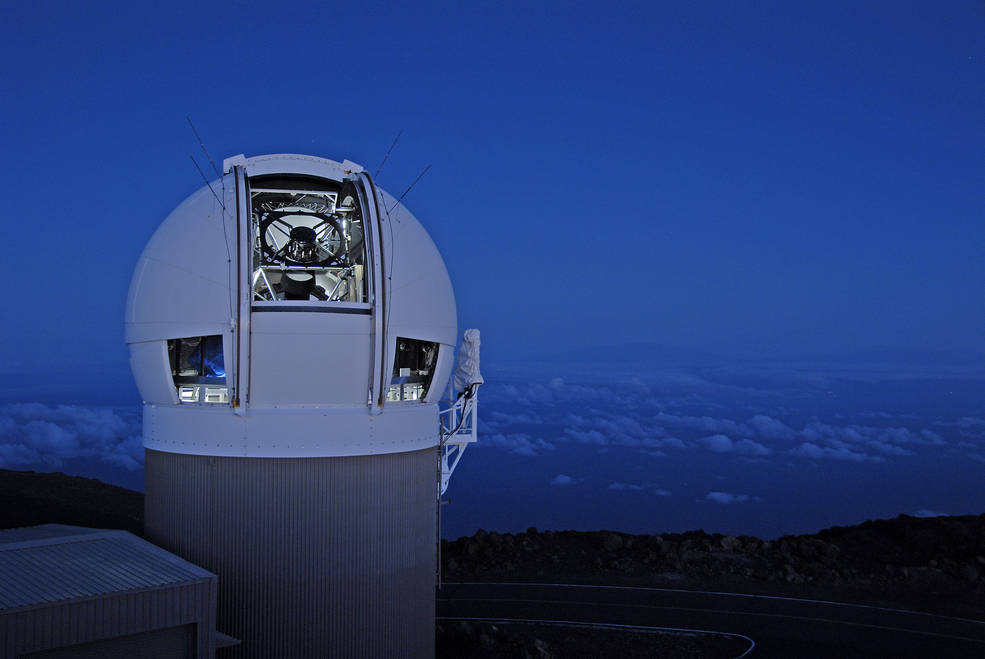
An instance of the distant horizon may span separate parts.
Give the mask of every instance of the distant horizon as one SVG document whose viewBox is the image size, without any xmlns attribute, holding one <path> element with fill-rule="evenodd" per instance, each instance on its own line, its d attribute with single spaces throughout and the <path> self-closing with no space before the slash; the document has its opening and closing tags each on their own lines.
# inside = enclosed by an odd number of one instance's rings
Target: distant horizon
<svg viewBox="0 0 985 659">
<path fill-rule="evenodd" d="M 867 518 L 856 522 L 833 524 L 816 529 L 788 535 L 813 535 L 833 528 L 853 526 L 871 521 L 890 520 L 906 517 L 922 519 L 937 517 L 974 517 L 985 515 L 985 507 L 982 512 L 948 513 L 924 509 L 911 512 L 902 512 L 893 515 Z M 534 527 L 539 532 L 560 532 L 571 531 L 592 533 L 597 532 L 610 532 L 634 534 L 615 527 L 602 527 L 591 529 L 557 528 L 543 528 L 529 526 L 524 528 L 515 528 L 511 530 L 501 530 L 497 528 L 477 527 L 473 533 L 451 537 L 442 535 L 442 539 L 450 541 L 463 537 L 469 537 L 480 531 L 488 533 L 523 533 Z M 143 493 L 143 489 L 101 479 L 95 476 L 69 472 L 58 469 L 31 468 L 17 469 L 0 467 L 0 471 L 5 471 L 84 478 L 98 481 L 107 485 L 123 488 L 132 491 Z M 703 532 L 710 534 L 729 535 L 750 535 L 722 533 L 712 528 L 700 528 L 696 527 L 682 531 L 663 531 L 657 530 L 644 534 L 653 535 L 664 533 L 674 533 Z M 762 537 L 763 540 L 772 540 L 783 536 Z M 446 501 L 446 507 L 454 502 Z"/>
<path fill-rule="evenodd" d="M 479 389 L 479 443 L 469 448 L 451 482 L 443 515 L 445 537 L 469 535 L 478 528 L 514 531 L 533 526 L 546 529 L 616 529 L 627 532 L 681 532 L 691 529 L 772 537 L 906 514 L 969 514 L 985 512 L 985 492 L 978 486 L 985 466 L 985 377 L 898 371 L 719 367 L 648 369 L 640 363 L 620 369 L 562 360 L 512 365 L 483 361 L 486 384 Z M 63 393 L 41 402 L 11 401 L 9 389 L 0 394 L 0 468 L 65 471 L 142 491 L 143 481 L 140 403 L 134 388 L 129 404 L 102 399 L 90 390 L 90 401 L 73 402 Z"/>
<path fill-rule="evenodd" d="M 589 358 L 594 365 L 614 356 L 621 361 L 653 358 L 652 352 L 660 353 L 655 359 L 667 358 L 669 368 L 686 368 L 707 366 L 712 361 L 715 365 L 764 366 L 785 362 L 806 364 L 822 370 L 824 366 L 836 366 L 850 370 L 852 366 L 864 367 L 874 364 L 893 365 L 913 376 L 927 375 L 926 367 L 935 365 L 967 369 L 969 376 L 985 378 L 985 349 L 981 350 L 944 347 L 887 347 L 851 348 L 838 351 L 804 351 L 772 354 L 760 353 L 734 353 L 641 340 L 570 347 L 556 350 L 503 355 L 503 348 L 491 346 L 483 333 L 483 361 L 490 369 L 508 368 L 518 363 L 552 363 L 575 356 Z M 73 375 L 78 376 L 72 379 L 79 392 L 92 391 L 100 378 L 95 378 L 93 372 L 97 368 L 101 377 L 111 374 L 117 387 L 122 383 L 133 384 L 123 342 L 121 338 L 121 360 L 112 363 L 104 360 L 80 361 L 75 363 L 61 362 L 55 367 L 40 368 L 37 364 L 20 368 L 0 367 L 0 376 L 7 378 L 23 378 L 40 384 Z M 11 381 L 9 391 L 0 386 L 0 400 L 15 396 L 20 397 L 24 390 Z M 127 387 L 131 393 L 136 393 L 135 387 Z M 629 354 L 638 349 L 643 354 Z"/>
</svg>

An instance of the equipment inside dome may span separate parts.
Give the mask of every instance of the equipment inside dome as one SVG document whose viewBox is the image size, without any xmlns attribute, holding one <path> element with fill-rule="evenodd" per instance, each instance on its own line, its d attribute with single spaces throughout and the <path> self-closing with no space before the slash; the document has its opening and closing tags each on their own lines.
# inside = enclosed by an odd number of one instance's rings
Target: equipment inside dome
<svg viewBox="0 0 985 659">
<path fill-rule="evenodd" d="M 218 335 L 172 339 L 167 341 L 168 361 L 171 367 L 171 375 L 178 394 L 179 401 L 183 403 L 228 403 L 229 399 L 223 350 L 222 337 Z"/>
<path fill-rule="evenodd" d="M 390 387 L 387 392 L 387 401 L 416 400 L 423 400 L 430 387 L 438 351 L 438 343 L 398 337 L 396 343 L 396 350 Z"/>
<path fill-rule="evenodd" d="M 252 281 L 254 301 L 313 300 L 328 302 L 367 302 L 367 291 L 365 276 L 366 253 L 363 222 L 358 193 L 352 183 L 339 184 L 329 180 L 295 176 L 289 177 L 263 176 L 250 179 L 252 226 L 254 240 Z"/>
</svg>

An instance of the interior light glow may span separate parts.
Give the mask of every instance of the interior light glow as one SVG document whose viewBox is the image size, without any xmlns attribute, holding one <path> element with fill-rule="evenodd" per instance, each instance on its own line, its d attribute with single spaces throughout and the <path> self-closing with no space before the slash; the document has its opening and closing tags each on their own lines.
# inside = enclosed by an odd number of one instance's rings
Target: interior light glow
<svg viewBox="0 0 985 659">
<path fill-rule="evenodd" d="M 194 385 L 183 385 L 178 388 L 179 398 L 181 402 L 185 403 L 194 402 L 198 402 L 199 398 L 199 387 Z"/>
<path fill-rule="evenodd" d="M 228 387 L 205 387 L 204 403 L 229 403 Z"/>
</svg>

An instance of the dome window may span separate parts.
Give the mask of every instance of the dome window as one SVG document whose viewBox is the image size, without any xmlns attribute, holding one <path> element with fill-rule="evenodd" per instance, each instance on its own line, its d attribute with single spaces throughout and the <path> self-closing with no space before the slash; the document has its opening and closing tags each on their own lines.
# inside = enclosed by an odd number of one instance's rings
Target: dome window
<svg viewBox="0 0 985 659">
<path fill-rule="evenodd" d="M 253 242 L 253 301 L 258 302 L 295 301 L 364 303 L 368 301 L 366 275 L 366 253 L 363 216 L 357 191 L 352 184 L 339 184 L 329 180 L 298 176 L 261 176 L 250 179 L 251 215 Z"/>
<path fill-rule="evenodd" d="M 433 377 L 438 351 L 438 343 L 397 337 L 393 371 L 390 386 L 387 392 L 387 401 L 422 401 L 427 394 Z"/>
<path fill-rule="evenodd" d="M 168 359 L 171 366 L 171 373 L 178 395 L 179 401 L 183 403 L 229 403 L 229 398 L 223 352 L 222 336 L 218 335 L 172 339 L 167 341 Z"/>
</svg>

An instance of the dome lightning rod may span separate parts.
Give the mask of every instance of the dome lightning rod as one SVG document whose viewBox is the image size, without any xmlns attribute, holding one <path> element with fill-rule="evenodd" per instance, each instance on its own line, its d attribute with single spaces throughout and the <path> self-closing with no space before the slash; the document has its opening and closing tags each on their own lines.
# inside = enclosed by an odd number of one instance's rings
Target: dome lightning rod
<svg viewBox="0 0 985 659">
<path fill-rule="evenodd" d="M 203 141 L 191 119 L 190 115 L 186 115 L 186 119 L 203 153 L 210 164 L 215 174 L 223 186 L 223 194 L 225 185 L 224 178 L 206 148 Z M 223 200 L 219 198 L 208 179 L 195 159 L 191 154 L 190 158 L 201 176 L 224 211 L 227 209 Z"/>
<path fill-rule="evenodd" d="M 387 161 L 392 151 L 396 145 L 402 134 L 403 130 L 402 128 L 396 136 L 377 169 L 373 175 L 373 179 L 378 179 L 380 172 Z"/>
<path fill-rule="evenodd" d="M 241 237 L 239 180 L 237 176 L 233 176 L 236 180 L 236 200 L 237 204 L 236 229 L 237 258 L 236 262 L 237 282 L 237 300 L 242 300 L 242 278 L 240 274 L 242 270 L 242 252 Z M 186 120 L 202 151 L 222 185 L 223 198 L 225 195 L 225 178 L 219 170 L 207 149 L 204 142 L 191 119 L 190 115 L 186 115 Z M 240 395 L 242 380 L 239 376 L 241 361 L 241 341 L 237 341 L 235 360 L 236 365 L 237 381 L 234 385 L 231 406 L 237 414 L 241 415 L 245 412 L 240 408 Z M 212 185 L 193 156 L 188 154 L 196 169 L 222 209 L 222 224 L 225 229 L 227 208 L 223 199 L 218 196 Z M 242 304 L 237 304 L 235 322 L 231 317 L 230 321 L 235 323 L 231 330 L 234 340 L 242 319 Z M 232 261 L 227 239 L 225 243 L 228 264 Z"/>
</svg>

